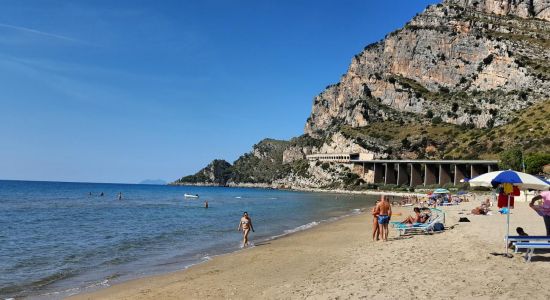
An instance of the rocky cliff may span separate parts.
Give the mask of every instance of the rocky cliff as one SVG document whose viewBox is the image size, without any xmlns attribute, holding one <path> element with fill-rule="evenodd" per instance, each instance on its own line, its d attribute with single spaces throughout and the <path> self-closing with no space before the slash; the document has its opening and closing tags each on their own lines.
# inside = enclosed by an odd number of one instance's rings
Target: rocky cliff
<svg viewBox="0 0 550 300">
<path fill-rule="evenodd" d="M 210 185 L 225 185 L 227 181 L 232 175 L 231 164 L 224 160 L 215 159 L 209 164 L 194 175 L 185 176 L 179 179 L 171 184 L 187 184 Z"/>
<path fill-rule="evenodd" d="M 546 0 L 452 0 L 456 4 L 464 7 L 468 7 L 480 12 L 502 16 L 515 16 L 523 18 L 536 18 L 548 21 L 550 21 L 550 1 Z"/>
<path fill-rule="evenodd" d="M 357 186 L 366 180 L 350 165 L 306 160 L 306 155 L 313 153 L 367 153 L 374 158 L 405 158 L 409 159 L 432 158 L 444 159 L 453 158 L 497 158 L 500 152 L 509 148 L 519 146 L 527 153 L 550 152 L 550 59 L 550 0 L 446 0 L 439 4 L 429 6 L 400 29 L 387 35 L 383 40 L 366 46 L 362 52 L 354 56 L 348 69 L 338 83 L 329 86 L 314 99 L 311 114 L 305 125 L 305 134 L 290 141 L 263 140 L 225 169 L 226 176 L 214 180 L 202 171 L 190 179 L 208 177 L 207 182 L 236 186 L 287 187 L 292 188 Z M 184 177 L 178 181 L 183 184 L 188 182 Z"/>
<path fill-rule="evenodd" d="M 330 86 L 315 98 L 311 115 L 306 123 L 305 133 L 315 136 L 320 136 L 343 125 L 362 127 L 378 121 L 390 120 L 419 121 L 418 116 L 429 114 L 431 118 L 437 117 L 448 123 L 472 125 L 479 128 L 505 124 L 510 120 L 511 113 L 522 109 L 548 98 L 550 83 L 550 25 L 548 21 L 549 1 L 501 1 L 450 0 L 431 6 L 415 17 L 401 29 L 389 34 L 381 41 L 368 46 L 353 58 L 348 70 L 338 83 Z"/>
</svg>

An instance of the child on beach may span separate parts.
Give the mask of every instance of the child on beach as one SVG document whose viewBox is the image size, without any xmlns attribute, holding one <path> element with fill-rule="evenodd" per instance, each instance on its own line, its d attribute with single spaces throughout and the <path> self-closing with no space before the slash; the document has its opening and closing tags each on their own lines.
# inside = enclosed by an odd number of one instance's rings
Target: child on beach
<svg viewBox="0 0 550 300">
<path fill-rule="evenodd" d="M 520 236 L 529 236 L 524 230 L 522 227 L 518 227 L 517 226 L 516 231 L 519 237 Z M 513 242 L 509 242 L 508 247 L 509 248 L 514 248 L 514 244 Z"/>
</svg>

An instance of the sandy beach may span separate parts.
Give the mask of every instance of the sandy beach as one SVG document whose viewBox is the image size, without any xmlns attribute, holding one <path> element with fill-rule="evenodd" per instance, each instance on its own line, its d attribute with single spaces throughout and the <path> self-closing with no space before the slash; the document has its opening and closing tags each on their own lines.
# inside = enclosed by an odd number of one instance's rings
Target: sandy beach
<svg viewBox="0 0 550 300">
<path fill-rule="evenodd" d="M 371 240 L 372 216 L 367 213 L 350 217 L 258 245 L 243 251 L 217 257 L 205 263 L 194 266 L 184 271 L 134 280 L 91 293 L 78 295 L 70 299 L 305 299 L 467 299 L 471 298 L 492 299 L 550 299 L 550 290 L 546 287 L 550 276 L 550 253 L 534 257 L 532 263 L 525 263 L 519 253 L 508 259 L 491 253 L 502 253 L 504 249 L 505 216 L 497 214 L 495 207 L 491 216 L 480 216 L 468 215 L 470 210 L 480 202 L 474 201 L 457 206 L 445 207 L 447 231 L 430 235 L 413 235 L 398 238 L 394 230 L 390 232 L 390 242 L 375 242 Z M 524 203 L 519 202 L 511 215 L 511 230 L 521 225 L 529 235 L 545 235 L 543 220 Z M 394 208 L 404 215 L 393 218 L 399 220 L 410 213 L 412 208 Z M 458 223 L 459 217 L 468 217 L 471 223 Z"/>
</svg>

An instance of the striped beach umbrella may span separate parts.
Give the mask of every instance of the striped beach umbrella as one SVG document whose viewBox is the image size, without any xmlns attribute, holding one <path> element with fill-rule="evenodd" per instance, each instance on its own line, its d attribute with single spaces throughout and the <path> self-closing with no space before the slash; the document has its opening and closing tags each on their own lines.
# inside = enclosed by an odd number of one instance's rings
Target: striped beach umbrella
<svg viewBox="0 0 550 300">
<path fill-rule="evenodd" d="M 538 177 L 529 174 L 511 170 L 507 170 L 505 171 L 496 171 L 483 174 L 469 180 L 468 182 L 471 186 L 475 186 L 496 187 L 501 184 L 508 183 L 516 186 L 521 189 L 525 189 L 546 190 L 550 185 L 547 181 Z"/>
<path fill-rule="evenodd" d="M 482 186 L 495 188 L 502 184 L 511 184 L 521 189 L 547 190 L 550 185 L 547 181 L 529 174 L 511 170 L 507 170 L 505 171 L 496 171 L 483 174 L 469 180 L 470 186 Z M 506 256 L 508 256 L 508 242 L 510 218 L 510 195 L 508 195 L 507 216 L 506 243 L 505 247 L 506 251 Z"/>
</svg>

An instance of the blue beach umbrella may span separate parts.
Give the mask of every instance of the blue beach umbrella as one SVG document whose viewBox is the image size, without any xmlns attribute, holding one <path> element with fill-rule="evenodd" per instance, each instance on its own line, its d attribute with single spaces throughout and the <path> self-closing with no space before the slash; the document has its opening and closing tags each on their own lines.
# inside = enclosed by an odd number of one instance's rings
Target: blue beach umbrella
<svg viewBox="0 0 550 300">
<path fill-rule="evenodd" d="M 514 185 L 521 189 L 547 190 L 550 185 L 548 181 L 529 174 L 511 170 L 504 171 L 496 171 L 483 174 L 469 180 L 470 186 L 482 186 L 495 188 L 500 185 L 506 183 Z M 507 207 L 508 211 L 507 216 L 507 226 L 506 243 L 505 247 L 507 257 L 508 255 L 508 243 L 510 216 L 510 195 L 508 195 L 508 203 Z"/>
</svg>

